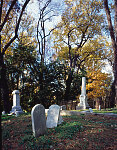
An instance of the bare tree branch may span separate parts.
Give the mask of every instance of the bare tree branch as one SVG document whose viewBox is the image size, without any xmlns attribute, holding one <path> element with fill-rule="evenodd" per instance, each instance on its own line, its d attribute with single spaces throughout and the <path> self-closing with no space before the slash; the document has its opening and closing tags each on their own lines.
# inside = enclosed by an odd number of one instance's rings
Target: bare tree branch
<svg viewBox="0 0 117 150">
<path fill-rule="evenodd" d="M 0 30 L 1 28 L 1 21 L 2 17 L 1 19 L 2 15 L 2 10 L 3 4 L 3 0 L 1 0 L 0 7 Z M 0 34 L 0 56 L 1 54 L 1 32 Z"/>
<path fill-rule="evenodd" d="M 4 54 L 6 50 L 11 44 L 18 36 L 17 33 L 18 33 L 19 25 L 21 21 L 21 18 L 26 7 L 30 0 L 26 0 L 23 6 L 22 7 L 22 8 L 18 21 L 16 25 L 15 32 L 15 34 L 13 38 L 7 43 L 3 49 L 2 53 L 4 56 Z"/>
<path fill-rule="evenodd" d="M 1 23 L 2 11 L 3 4 L 3 0 L 1 0 L 0 7 L 0 30 L 1 28 Z"/>
<path fill-rule="evenodd" d="M 9 9 L 5 17 L 3 22 L 0 26 L 0 32 L 1 32 L 4 26 L 7 21 L 9 15 L 11 11 L 17 0 L 13 0 L 10 7 L 9 8 Z M 2 0 L 2 2 L 3 2 L 3 1 Z M 1 9 L 2 9 L 2 8 L 1 7 Z"/>
<path fill-rule="evenodd" d="M 51 16 L 45 19 L 44 22 L 51 19 L 53 17 L 57 15 L 51 15 Z"/>
</svg>

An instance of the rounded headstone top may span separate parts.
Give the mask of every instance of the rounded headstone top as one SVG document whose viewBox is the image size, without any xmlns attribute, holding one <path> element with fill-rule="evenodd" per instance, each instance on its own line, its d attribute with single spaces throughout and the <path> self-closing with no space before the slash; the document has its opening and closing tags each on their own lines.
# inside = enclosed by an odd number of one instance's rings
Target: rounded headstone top
<svg viewBox="0 0 117 150">
<path fill-rule="evenodd" d="M 31 114 L 35 111 L 39 110 L 37 109 L 40 108 L 45 109 L 43 105 L 41 104 L 36 104 L 32 109 Z"/>
<path fill-rule="evenodd" d="M 52 108 L 60 109 L 60 106 L 56 104 L 54 104 L 50 106 L 49 109 L 54 109 Z"/>
<path fill-rule="evenodd" d="M 19 90 L 15 90 L 11 93 L 14 94 L 19 94 L 20 93 Z"/>
</svg>

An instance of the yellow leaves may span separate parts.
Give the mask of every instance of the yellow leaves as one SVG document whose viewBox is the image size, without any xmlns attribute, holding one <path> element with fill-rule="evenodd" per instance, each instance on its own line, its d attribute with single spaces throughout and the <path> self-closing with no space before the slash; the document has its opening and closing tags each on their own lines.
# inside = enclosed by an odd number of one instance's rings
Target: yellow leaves
<svg viewBox="0 0 117 150">
<path fill-rule="evenodd" d="M 5 51 L 5 55 L 11 55 L 12 57 L 13 53 L 13 52 L 11 48 L 10 48 Z"/>
<path fill-rule="evenodd" d="M 39 87 L 36 87 L 36 89 L 34 89 L 34 93 L 38 93 L 39 89 Z"/>
<path fill-rule="evenodd" d="M 106 93 L 106 92 L 109 85 L 108 86 L 109 75 L 105 73 L 102 73 L 101 70 L 95 70 L 97 71 L 91 70 L 93 71 L 89 70 L 91 71 L 87 73 L 88 79 L 89 77 L 88 83 L 86 87 L 88 91 L 88 98 L 96 98 L 102 97 L 107 94 Z"/>
</svg>

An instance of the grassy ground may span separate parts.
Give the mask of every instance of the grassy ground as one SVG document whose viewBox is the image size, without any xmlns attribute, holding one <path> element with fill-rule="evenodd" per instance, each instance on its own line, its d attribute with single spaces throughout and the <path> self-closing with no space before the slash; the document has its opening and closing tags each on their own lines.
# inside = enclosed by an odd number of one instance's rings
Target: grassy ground
<svg viewBox="0 0 117 150">
<path fill-rule="evenodd" d="M 64 123 L 55 128 L 51 129 L 48 129 L 46 134 L 45 135 L 38 138 L 37 139 L 33 137 L 32 132 L 31 118 L 30 114 L 25 114 L 18 117 L 8 116 L 6 115 L 2 116 L 2 139 L 3 139 L 2 143 L 3 145 L 2 150 L 37 150 L 42 149 L 55 150 L 59 149 L 60 150 L 117 150 L 117 117 L 104 116 L 92 115 L 94 114 L 86 115 L 82 114 L 77 116 L 69 116 L 63 117 Z"/>
<path fill-rule="evenodd" d="M 115 108 L 116 109 L 112 108 L 107 108 L 109 109 L 102 109 L 101 111 L 99 110 L 93 109 L 93 112 L 100 113 L 112 113 L 117 114 L 117 109 Z"/>
<path fill-rule="evenodd" d="M 109 109 L 101 109 L 101 112 L 100 110 L 92 109 L 94 113 L 112 113 L 117 114 L 117 109 L 115 108 L 116 109 L 112 108 L 107 108 Z M 83 111 L 85 110 L 74 110 L 75 111 L 79 111 L 77 112 Z M 90 110 L 88 109 L 87 109 L 86 110 Z"/>
</svg>

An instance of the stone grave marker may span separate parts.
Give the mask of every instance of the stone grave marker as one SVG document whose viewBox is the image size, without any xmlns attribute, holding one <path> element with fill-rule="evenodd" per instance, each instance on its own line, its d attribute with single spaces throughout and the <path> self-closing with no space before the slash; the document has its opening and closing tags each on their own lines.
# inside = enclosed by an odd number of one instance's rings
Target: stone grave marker
<svg viewBox="0 0 117 150">
<path fill-rule="evenodd" d="M 58 124 L 59 126 L 63 121 L 63 119 L 61 115 L 59 115 Z"/>
<path fill-rule="evenodd" d="M 101 112 L 101 105 L 99 105 L 99 109 Z"/>
<path fill-rule="evenodd" d="M 60 110 L 66 110 L 66 105 L 62 105 L 61 107 L 60 105 Z"/>
<path fill-rule="evenodd" d="M 46 127 L 48 128 L 52 128 L 57 127 L 58 122 L 60 114 L 60 106 L 59 106 L 55 104 L 53 106 L 52 104 L 49 108 L 46 122 Z"/>
<path fill-rule="evenodd" d="M 5 111 L 4 112 L 3 110 L 2 115 L 5 115 Z"/>
<path fill-rule="evenodd" d="M 47 127 L 46 129 L 46 123 L 45 110 L 44 106 L 40 104 L 35 105 L 32 109 L 31 113 L 32 125 L 33 134 L 35 137 L 39 137 L 40 135 L 44 135 L 46 132 Z"/>
<path fill-rule="evenodd" d="M 79 104 L 80 108 L 77 107 L 79 106 L 76 106 L 76 110 L 79 109 L 86 109 L 90 107 L 87 101 L 88 98 L 86 92 L 86 77 L 82 77 L 82 88 L 80 98 L 80 103 Z"/>
<path fill-rule="evenodd" d="M 93 112 L 92 108 L 89 108 L 90 113 L 94 113 Z"/>
</svg>

